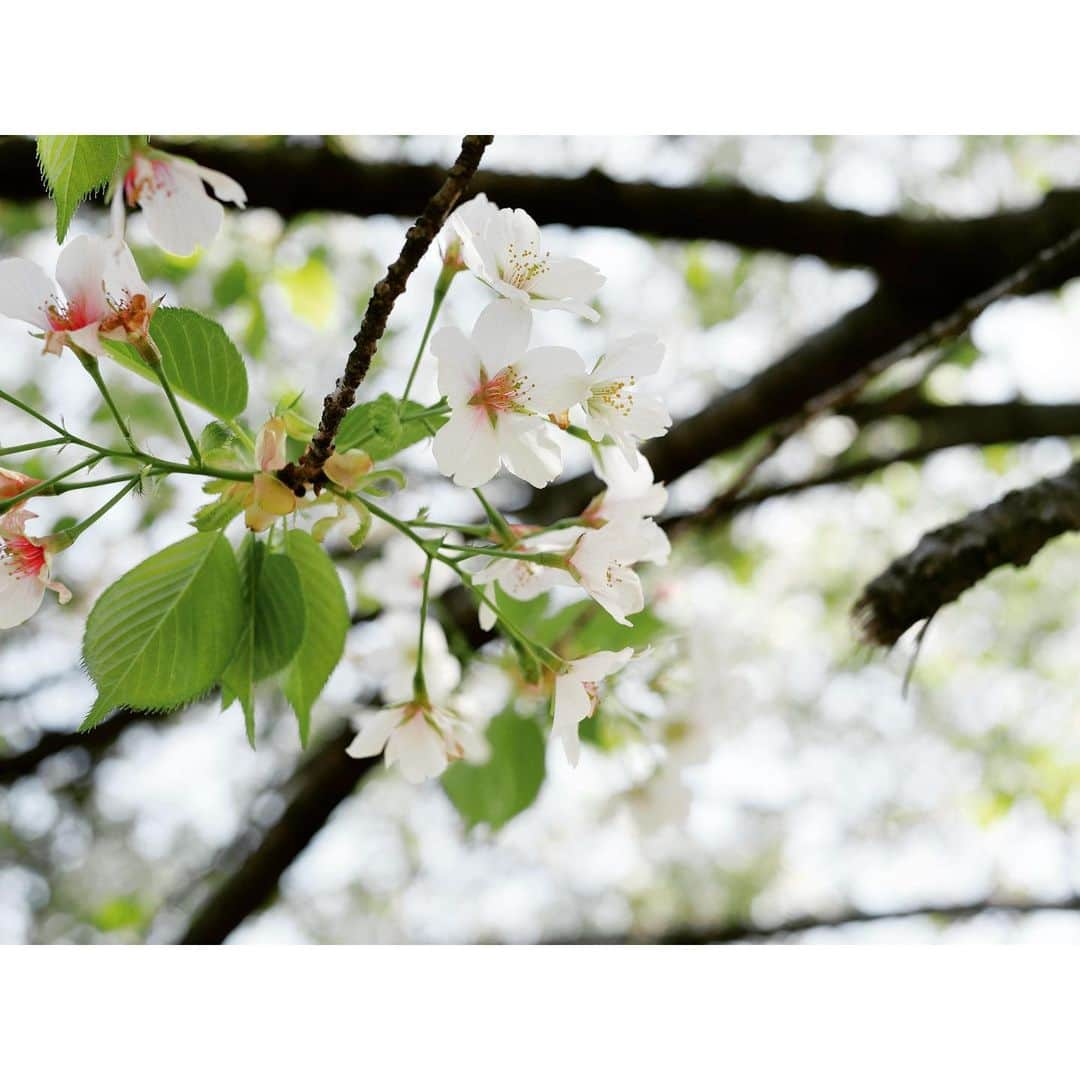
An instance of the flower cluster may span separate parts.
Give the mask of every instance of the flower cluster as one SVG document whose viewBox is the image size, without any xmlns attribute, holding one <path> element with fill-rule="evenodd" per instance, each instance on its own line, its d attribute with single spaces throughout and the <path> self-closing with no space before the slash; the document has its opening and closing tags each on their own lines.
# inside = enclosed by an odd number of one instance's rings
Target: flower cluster
<svg viewBox="0 0 1080 1080">
<path fill-rule="evenodd" d="M 431 446 L 438 469 L 460 486 L 478 489 L 503 469 L 539 489 L 554 480 L 563 470 L 562 441 L 571 435 L 588 442 L 605 489 L 579 517 L 548 528 L 509 523 L 481 496 L 492 527 L 490 542 L 463 547 L 453 565 L 478 596 L 480 626 L 488 632 L 498 625 L 526 651 L 533 647 L 526 633 L 509 627 L 499 608 L 502 596 L 527 601 L 559 587 L 582 590 L 623 626 L 644 607 L 643 587 L 635 567 L 642 562 L 666 562 L 671 547 L 655 519 L 667 501 L 637 442 L 664 434 L 671 422 L 663 403 L 641 384 L 660 369 L 664 348 L 652 334 L 619 338 L 590 368 L 578 352 L 565 346 L 530 346 L 534 311 L 560 309 L 596 321 L 600 316 L 591 303 L 605 278 L 581 259 L 556 257 L 544 247 L 539 228 L 524 210 L 499 209 L 481 194 L 457 210 L 450 219 L 444 262 L 451 271 L 467 268 L 496 294 L 482 311 L 469 334 L 449 325 L 436 332 L 431 343 L 446 414 Z M 416 667 L 415 695 L 397 705 L 402 682 L 382 687 L 393 703 L 387 712 L 362 716 L 360 733 L 348 751 L 356 757 L 388 750 L 407 776 L 432 776 L 461 755 L 463 725 L 447 703 L 454 686 L 423 677 L 424 662 L 445 672 L 445 638 L 429 633 Z M 551 678 L 553 735 L 561 741 L 571 765 L 579 759 L 578 726 L 597 708 L 599 684 L 631 661 L 632 648 L 567 659 L 543 649 L 534 649 Z M 425 623 L 431 573 L 441 548 L 437 540 L 434 547 L 412 546 L 409 569 Z M 377 576 L 383 597 L 408 547 L 395 541 Z"/>
<path fill-rule="evenodd" d="M 40 330 L 44 353 L 59 356 L 68 348 L 97 379 L 96 359 L 110 355 L 105 342 L 127 342 L 160 374 L 160 358 L 150 335 L 150 321 L 160 302 L 153 299 L 125 239 L 125 203 L 143 208 L 151 235 L 165 250 L 184 255 L 212 242 L 223 221 L 222 207 L 205 192 L 204 180 L 221 199 L 244 206 L 245 192 L 232 178 L 160 151 L 135 152 L 114 179 L 110 235 L 77 235 L 59 252 L 55 282 L 35 263 L 19 257 L 0 260 L 0 313 Z M 25 535 L 25 524 L 38 515 L 12 503 L 22 474 L 0 470 L 0 556 L 0 629 L 19 625 L 38 611 L 46 588 L 54 590 L 63 604 L 71 598 L 68 589 L 51 579 L 51 558 L 68 542 L 52 537 L 39 542 Z M 260 473 L 247 511 L 253 526 L 291 509 Z M 122 432 L 128 436 L 123 420 L 116 416 Z"/>
<path fill-rule="evenodd" d="M 553 309 L 598 322 L 595 298 L 605 279 L 589 262 L 551 253 L 533 219 L 521 209 L 500 209 L 481 195 L 460 207 L 447 222 L 443 261 L 427 328 L 403 393 L 356 406 L 372 410 L 346 443 L 343 427 L 314 484 L 297 480 L 289 467 L 316 430 L 297 410 L 300 397 L 278 403 L 257 431 L 226 410 L 194 437 L 172 386 L 182 371 L 160 334 L 184 312 L 159 308 L 125 240 L 128 212 L 139 207 L 150 235 L 166 251 L 185 256 L 211 243 L 224 221 L 222 201 L 244 206 L 245 191 L 230 177 L 144 145 L 128 145 L 111 179 L 110 233 L 76 236 L 59 252 L 55 283 L 36 265 L 20 257 L 0 261 L 0 312 L 31 325 L 49 355 L 73 354 L 93 379 L 128 449 L 100 445 L 70 432 L 2 389 L 0 397 L 49 426 L 58 437 L 8 451 L 74 445 L 93 452 L 89 458 L 44 480 L 0 468 L 0 629 L 18 625 L 38 610 L 48 589 L 66 603 L 70 592 L 52 578 L 52 558 L 146 479 L 179 474 L 199 476 L 212 499 L 191 521 L 197 531 L 221 534 L 238 518 L 249 533 L 237 566 L 245 567 L 249 652 L 254 652 L 263 566 L 272 566 L 284 592 L 292 529 L 306 528 L 317 544 L 338 533 L 355 549 L 365 543 L 375 518 L 397 532 L 361 578 L 361 590 L 381 609 L 359 663 L 385 706 L 361 711 L 348 753 L 358 758 L 380 754 L 412 782 L 439 776 L 453 760 L 483 763 L 490 751 L 481 729 L 513 693 L 550 699 L 551 731 L 573 766 L 580 758 L 580 725 L 596 711 L 602 683 L 632 661 L 635 649 L 548 640 L 514 621 L 514 603 L 554 593 L 626 628 L 646 604 L 638 566 L 667 561 L 671 546 L 656 520 L 667 500 L 637 444 L 664 434 L 672 421 L 647 382 L 661 367 L 665 347 L 645 332 L 616 339 L 590 364 L 572 347 L 533 342 L 534 319 Z M 545 525 L 508 521 L 480 489 L 503 470 L 539 490 L 558 478 L 573 439 L 587 450 L 605 489 L 576 516 Z M 387 488 L 406 484 L 402 471 L 379 462 L 426 436 L 439 472 L 475 494 L 484 519 L 453 523 L 397 517 L 386 504 Z M 191 454 L 181 463 L 143 451 L 109 392 L 97 361 L 110 356 L 158 381 Z M 453 587 L 475 600 L 481 633 L 500 632 L 519 669 L 491 681 L 489 665 L 464 666 L 430 606 Z M 430 339 L 441 400 L 425 406 L 408 397 L 441 304 L 455 276 L 468 269 L 493 294 L 469 331 L 445 325 Z M 53 536 L 28 537 L 29 500 L 116 482 L 125 487 L 91 515 Z M 252 684 L 261 662 L 239 652 L 211 672 L 226 700 L 241 699 L 252 737 Z M 80 482 L 70 477 L 105 460 L 123 460 L 135 472 Z M 328 559 L 328 584 L 341 592 L 341 650 L 348 627 L 345 595 Z M 265 619 L 296 608 L 281 594 L 266 600 Z M 274 649 L 299 648 L 299 639 L 274 624 Z M 176 383 L 176 391 L 200 403 L 196 385 Z M 212 362 L 201 352 L 188 366 Z"/>
</svg>

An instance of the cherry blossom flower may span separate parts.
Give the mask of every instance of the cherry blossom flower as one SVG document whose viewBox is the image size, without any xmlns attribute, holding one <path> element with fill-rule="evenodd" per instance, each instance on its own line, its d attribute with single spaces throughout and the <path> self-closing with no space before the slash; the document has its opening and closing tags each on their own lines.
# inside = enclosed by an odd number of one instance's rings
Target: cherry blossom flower
<svg viewBox="0 0 1080 1080">
<path fill-rule="evenodd" d="M 8 629 L 21 624 L 33 616 L 40 607 L 46 590 L 55 590 L 59 602 L 65 605 L 71 598 L 71 592 L 62 584 L 51 579 L 51 564 L 53 555 L 58 546 L 49 538 L 38 540 L 25 536 L 25 522 L 37 516 L 26 509 L 11 510 L 0 519 L 0 629 Z"/>
<path fill-rule="evenodd" d="M 653 334 L 640 333 L 619 340 L 601 357 L 588 377 L 588 390 L 582 403 L 585 413 L 585 426 L 590 436 L 598 440 L 610 436 L 632 466 L 638 459 L 635 440 L 662 436 L 671 425 L 671 417 L 659 398 L 638 390 L 639 379 L 658 372 L 663 358 L 664 346 Z"/>
<path fill-rule="evenodd" d="M 581 721 L 593 715 L 599 700 L 598 686 L 602 680 L 622 669 L 633 658 L 633 649 L 628 647 L 617 652 L 601 651 L 569 663 L 565 671 L 557 676 L 555 682 L 552 736 L 560 738 L 569 764 L 576 767 L 580 757 L 579 725 Z"/>
<path fill-rule="evenodd" d="M 538 309 L 562 309 L 596 322 L 600 315 L 588 303 L 606 280 L 594 266 L 580 259 L 555 257 L 543 247 L 539 227 L 525 211 L 520 209 L 499 209 L 483 195 L 478 195 L 455 211 L 448 223 L 461 242 L 461 256 L 470 270 L 502 296 L 522 305 Z"/>
<path fill-rule="evenodd" d="M 420 621 L 418 611 L 393 610 L 380 617 L 371 627 L 371 639 L 378 644 L 364 651 L 363 662 L 365 672 L 377 681 L 384 700 L 392 702 L 404 701 L 413 695 L 413 679 L 416 666 Z M 436 619 L 429 618 L 425 624 L 423 672 L 429 696 L 439 702 L 446 701 L 449 695 L 459 684 L 461 677 L 461 664 L 450 652 L 445 633 Z"/>
<path fill-rule="evenodd" d="M 472 573 L 473 584 L 482 587 L 489 603 L 478 604 L 479 623 L 482 629 L 489 630 L 496 624 L 496 614 L 493 606 L 497 603 L 496 584 L 513 599 L 530 600 L 559 585 L 573 585 L 573 579 L 566 570 L 522 559 L 485 556 L 468 562 L 480 564 Z M 513 552 L 536 553 L 568 551 L 584 530 L 580 528 L 571 528 L 525 537 L 512 548 Z M 466 563 L 466 568 L 472 570 L 472 566 Z"/>
<path fill-rule="evenodd" d="M 640 579 L 633 569 L 635 563 L 643 561 L 664 561 L 669 554 L 670 545 L 662 529 L 650 520 L 638 521 L 614 520 L 600 528 L 583 532 L 568 559 L 568 567 L 575 580 L 621 625 L 631 625 L 627 616 L 644 609 L 644 595 Z"/>
<path fill-rule="evenodd" d="M 120 340 L 145 337 L 155 305 L 151 302 L 147 285 L 142 280 L 130 250 L 117 239 L 83 235 L 72 240 L 61 252 L 57 262 L 58 287 L 35 263 L 19 257 L 0 261 L 0 313 L 28 323 L 44 331 L 45 352 L 59 355 L 68 343 L 95 356 L 106 355 L 100 338 Z"/>
<path fill-rule="evenodd" d="M 356 719 L 360 731 L 348 746 L 347 753 L 354 758 L 372 757 L 384 752 L 387 766 L 397 764 L 406 780 L 416 783 L 439 776 L 451 761 L 461 759 L 465 754 L 468 729 L 455 714 L 428 701 L 412 700 L 380 710 L 363 710 Z"/>
<path fill-rule="evenodd" d="M 647 459 L 635 450 L 633 462 L 628 463 L 621 450 L 610 446 L 601 446 L 595 466 L 597 473 L 606 485 L 605 490 L 592 500 L 581 517 L 592 526 L 598 527 L 615 520 L 636 521 L 654 517 L 663 511 L 667 503 L 667 491 L 663 484 L 655 483 L 652 469 Z"/>
<path fill-rule="evenodd" d="M 416 608 L 420 604 L 427 556 L 412 540 L 405 536 L 395 535 L 385 543 L 379 560 L 365 569 L 361 582 L 363 591 L 384 608 Z M 440 562 L 433 562 L 429 579 L 429 596 L 433 598 L 440 595 L 456 582 L 456 575 L 451 568 Z"/>
<path fill-rule="evenodd" d="M 220 203 L 207 193 L 204 183 L 209 185 L 217 198 L 243 208 L 246 204 L 246 192 L 236 181 L 224 174 L 179 157 L 156 152 L 152 154 L 135 154 L 124 178 L 124 193 L 128 206 L 141 206 L 150 233 L 155 242 L 167 251 L 180 256 L 190 255 L 199 247 L 210 247 L 224 221 L 224 211 Z"/>
<path fill-rule="evenodd" d="M 483 310 L 469 338 L 456 328 L 443 328 L 433 337 L 432 350 L 439 360 L 438 383 L 452 410 L 449 420 L 434 436 L 433 450 L 439 470 L 462 486 L 477 487 L 494 477 L 502 461 L 512 473 L 541 488 L 561 472 L 562 463 L 559 447 L 546 430 L 545 414 L 562 412 L 581 398 L 584 373 L 583 361 L 572 349 L 557 346 L 528 349 L 531 313 L 506 301 L 494 301 Z"/>
</svg>

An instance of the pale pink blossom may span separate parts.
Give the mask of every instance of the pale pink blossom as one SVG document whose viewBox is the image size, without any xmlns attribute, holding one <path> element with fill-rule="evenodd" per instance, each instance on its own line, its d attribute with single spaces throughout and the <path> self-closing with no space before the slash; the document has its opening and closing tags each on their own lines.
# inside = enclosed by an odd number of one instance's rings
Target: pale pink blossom
<svg viewBox="0 0 1080 1080">
<path fill-rule="evenodd" d="M 129 206 L 138 205 L 142 210 L 151 236 L 158 245 L 171 253 L 182 256 L 190 255 L 199 247 L 209 247 L 219 232 L 224 219 L 224 211 L 218 199 L 232 203 L 242 208 L 246 205 L 246 194 L 241 185 L 227 175 L 175 156 L 155 152 L 151 154 L 136 153 L 124 178 L 124 195 Z M 208 183 L 217 199 L 210 196 L 205 187 Z"/>
<path fill-rule="evenodd" d="M 145 335 L 154 306 L 129 249 L 118 239 L 83 235 L 74 238 L 61 252 L 57 262 L 57 285 L 35 263 L 19 257 L 0 261 L 0 313 L 25 322 L 44 331 L 45 352 L 57 354 L 69 343 L 95 356 L 107 355 L 101 338 L 120 340 Z"/>
<path fill-rule="evenodd" d="M 578 764 L 580 753 L 579 725 L 585 719 L 592 716 L 599 701 L 599 684 L 606 678 L 622 669 L 633 658 L 633 649 L 628 647 L 617 652 L 601 651 L 569 663 L 564 671 L 555 680 L 552 735 L 561 741 L 568 760 L 572 767 Z"/>
<path fill-rule="evenodd" d="M 546 414 L 563 412 L 581 397 L 584 373 L 583 361 L 572 349 L 557 346 L 528 349 L 532 321 L 529 311 L 501 299 L 488 305 L 480 315 L 469 338 L 456 328 L 443 328 L 433 337 L 432 350 L 439 360 L 438 383 L 452 410 L 449 420 L 434 437 L 433 450 L 439 470 L 462 486 L 476 487 L 493 478 L 503 462 L 510 471 L 536 487 L 543 487 L 561 472 L 561 451 L 547 429 Z"/>
</svg>

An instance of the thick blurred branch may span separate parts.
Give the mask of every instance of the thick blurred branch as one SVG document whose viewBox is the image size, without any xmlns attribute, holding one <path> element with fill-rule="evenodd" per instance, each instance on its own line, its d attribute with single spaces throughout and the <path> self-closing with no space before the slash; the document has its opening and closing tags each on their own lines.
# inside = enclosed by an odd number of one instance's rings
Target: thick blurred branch
<svg viewBox="0 0 1080 1080">
<path fill-rule="evenodd" d="M 397 299 L 405 290 L 409 279 L 471 181 L 486 148 L 494 139 L 488 135 L 467 135 L 463 140 L 459 156 L 408 232 L 399 256 L 375 286 L 343 374 L 337 381 L 334 391 L 325 398 L 319 426 L 298 462 L 286 466 L 279 474 L 282 480 L 302 496 L 307 484 L 316 483 L 322 475 L 322 468 L 332 452 L 334 439 L 347 411 L 354 403 L 356 390 L 367 374 L 371 361 Z"/>
<path fill-rule="evenodd" d="M 108 751 L 124 732 L 140 724 L 160 721 L 175 715 L 171 713 L 147 713 L 137 710 L 121 709 L 106 722 L 86 732 L 73 732 L 53 731 L 42 734 L 34 744 L 25 750 L 5 757 L 0 757 L 0 785 L 9 785 L 33 772 L 44 762 L 55 755 L 68 751 L 83 751 L 95 759 Z"/>
<path fill-rule="evenodd" d="M 783 201 L 729 182 L 680 187 L 619 182 L 594 169 L 577 178 L 479 171 L 474 186 L 501 205 L 526 207 L 537 222 L 618 228 L 645 235 L 685 240 L 717 240 L 748 249 L 815 255 L 834 264 L 871 267 L 880 277 L 933 291 L 954 277 L 967 278 L 985 258 L 1016 266 L 1080 222 L 1080 190 L 1052 191 L 1038 206 L 970 220 L 923 220 L 896 214 L 872 215 L 836 207 L 819 200 Z M 186 141 L 155 139 L 155 145 L 197 158 L 199 162 L 234 176 L 246 189 L 250 205 L 272 208 L 286 218 L 314 211 L 410 217 L 442 180 L 441 167 L 400 162 L 363 162 L 331 148 L 217 140 Z M 31 141 L 19 138 L 0 138 L 0 199 L 19 200 L 45 199 Z"/>
<path fill-rule="evenodd" d="M 918 423 L 919 436 L 913 444 L 893 453 L 844 455 L 826 470 L 797 481 L 756 486 L 727 504 L 719 518 L 728 517 L 773 498 L 789 496 L 819 487 L 849 483 L 882 470 L 894 464 L 919 462 L 939 451 L 957 446 L 988 446 L 1017 443 L 1051 437 L 1080 438 L 1080 404 L 1037 404 L 1016 401 L 996 404 L 939 406 L 923 403 L 903 411 L 880 413 L 871 407 L 861 410 L 865 424 L 880 416 Z M 664 522 L 665 528 L 700 525 L 717 517 L 707 510 L 668 517 Z"/>
<path fill-rule="evenodd" d="M 1053 911 L 1080 912 L 1080 896 L 1074 895 L 1058 899 L 1015 901 L 988 899 L 967 904 L 923 905 L 890 911 L 874 912 L 853 909 L 830 916 L 803 915 L 771 926 L 740 922 L 707 926 L 674 928 L 656 937 L 638 938 L 631 936 L 594 936 L 548 942 L 554 944 L 594 945 L 602 944 L 697 945 L 767 942 L 817 930 L 839 929 L 856 925 L 915 918 L 932 918 L 946 921 L 965 920 L 989 914 L 1024 916 Z"/>
<path fill-rule="evenodd" d="M 282 875 L 323 827 L 332 813 L 352 793 L 357 783 L 382 759 L 370 758 L 359 760 L 349 757 L 345 752 L 353 733 L 344 726 L 301 761 L 291 780 L 281 789 L 288 802 L 280 817 L 264 832 L 253 839 L 253 844 L 242 861 L 224 877 L 203 901 L 180 939 L 181 944 L 219 944 L 248 917 L 272 899 Z"/>
<path fill-rule="evenodd" d="M 1002 565 L 1025 566 L 1047 542 L 1066 532 L 1080 529 L 1080 462 L 1059 476 L 1011 492 L 996 503 L 925 535 L 911 552 L 898 559 L 865 587 L 853 610 L 868 642 L 892 646 L 909 627 L 931 616 Z"/>
</svg>

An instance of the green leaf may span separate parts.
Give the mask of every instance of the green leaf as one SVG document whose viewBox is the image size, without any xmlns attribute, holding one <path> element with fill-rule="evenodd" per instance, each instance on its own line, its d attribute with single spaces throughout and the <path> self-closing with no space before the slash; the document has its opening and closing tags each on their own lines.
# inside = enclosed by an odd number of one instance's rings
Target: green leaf
<svg viewBox="0 0 1080 1080">
<path fill-rule="evenodd" d="M 193 527 L 200 532 L 219 532 L 227 526 L 243 509 L 243 499 L 232 495 L 226 492 L 213 502 L 204 505 L 195 511 L 190 522 Z"/>
<path fill-rule="evenodd" d="M 56 206 L 56 232 L 58 242 L 63 242 L 75 210 L 84 198 L 107 185 L 121 161 L 130 153 L 129 136 L 97 135 L 53 135 L 37 137 L 37 155 L 46 187 Z"/>
<path fill-rule="evenodd" d="M 349 410 L 340 427 L 335 443 L 336 449 L 342 451 L 360 447 L 369 453 L 374 460 L 385 460 L 438 430 L 447 420 L 447 416 L 433 416 L 415 420 L 415 415 L 428 407 L 409 400 L 402 404 L 390 394 L 384 394 L 374 400 L 358 405 Z"/>
<path fill-rule="evenodd" d="M 348 608 L 344 591 L 333 563 L 324 550 L 307 533 L 291 529 L 286 535 L 286 550 L 298 571 L 306 612 L 306 625 L 304 638 L 296 655 L 285 673 L 284 692 L 297 717 L 301 744 L 306 746 L 310 730 L 312 707 L 344 652 L 346 635 L 350 624 Z"/>
<path fill-rule="evenodd" d="M 532 720 L 517 715 L 511 707 L 491 720 L 487 733 L 492 753 L 488 762 L 478 766 L 461 763 L 451 766 L 442 777 L 443 787 L 469 827 L 484 822 L 497 829 L 533 803 L 542 785 L 545 774 L 545 743 L 542 733 Z"/>
<path fill-rule="evenodd" d="M 306 612 L 299 574 L 288 554 L 269 554 L 266 545 L 249 533 L 238 552 L 243 599 L 243 625 L 235 653 L 222 677 L 222 703 L 224 707 L 239 699 L 243 709 L 248 740 L 254 748 L 254 687 L 256 683 L 286 666 L 299 649 L 304 636 Z"/>
<path fill-rule="evenodd" d="M 248 388 L 247 373 L 239 351 L 219 324 L 187 308 L 158 308 L 151 321 L 151 336 L 161 352 L 164 372 L 176 394 L 203 408 L 221 420 L 231 420 L 241 413 L 247 404 Z M 145 378 L 156 381 L 135 349 L 125 342 L 106 341 L 105 345 L 115 360 Z"/>
<path fill-rule="evenodd" d="M 84 665 L 98 690 L 98 697 L 83 725 L 83 731 L 98 725 L 112 709 L 123 705 L 153 711 L 173 708 L 195 699 L 213 688 L 233 653 L 241 627 L 241 586 L 232 549 L 219 533 L 204 533 L 189 537 L 162 550 L 125 574 L 102 594 L 88 617 L 83 644 Z"/>
</svg>

